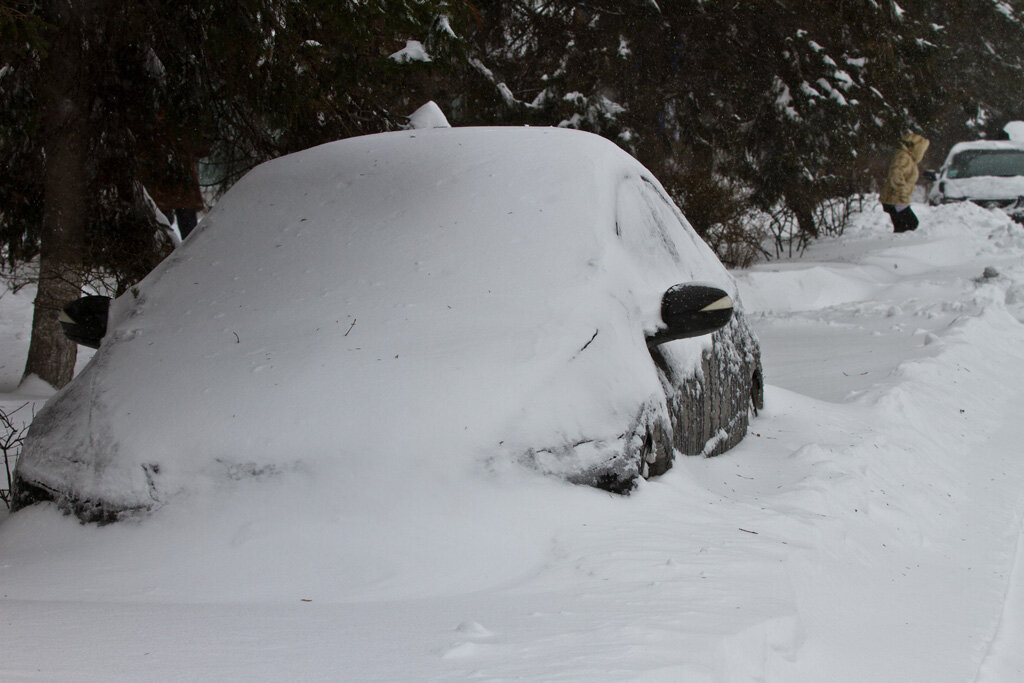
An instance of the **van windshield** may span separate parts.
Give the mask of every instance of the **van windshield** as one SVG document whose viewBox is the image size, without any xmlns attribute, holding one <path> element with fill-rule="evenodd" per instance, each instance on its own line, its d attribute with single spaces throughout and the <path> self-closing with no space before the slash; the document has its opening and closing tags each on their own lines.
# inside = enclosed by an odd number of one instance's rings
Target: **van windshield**
<svg viewBox="0 0 1024 683">
<path fill-rule="evenodd" d="M 1024 150 L 965 150 L 955 156 L 950 165 L 948 173 L 948 178 L 963 178 L 981 176 L 998 176 L 1002 177 L 1019 176 L 1024 176 Z"/>
</svg>

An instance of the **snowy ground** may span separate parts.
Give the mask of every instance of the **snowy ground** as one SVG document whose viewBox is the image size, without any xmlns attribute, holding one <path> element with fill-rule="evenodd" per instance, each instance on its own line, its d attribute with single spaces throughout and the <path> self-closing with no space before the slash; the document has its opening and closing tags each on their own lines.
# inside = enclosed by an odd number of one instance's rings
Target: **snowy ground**
<svg viewBox="0 0 1024 683">
<path fill-rule="evenodd" d="M 887 682 L 909 681 L 1007 683 L 1024 680 L 1024 462 L 1019 413 L 1024 391 L 1024 228 L 975 206 L 916 207 L 923 226 L 914 234 L 893 235 L 877 205 L 871 205 L 842 239 L 818 242 L 799 260 L 774 262 L 738 273 L 742 296 L 763 343 L 768 403 L 740 447 L 717 459 L 682 458 L 672 471 L 625 498 L 536 478 L 491 481 L 428 510 L 419 529 L 389 528 L 387 520 L 366 520 L 384 536 L 371 544 L 332 535 L 331 505 L 295 506 L 303 481 L 259 483 L 260 500 L 236 491 L 192 507 L 165 508 L 141 523 L 86 527 L 43 506 L 0 521 L 0 678 L 5 681 L 420 681 L 429 680 Z M 14 390 L 27 346 L 29 296 L 0 297 L 0 404 L 9 410 L 39 395 Z M 405 506 L 419 506 L 422 491 L 393 491 Z"/>
</svg>

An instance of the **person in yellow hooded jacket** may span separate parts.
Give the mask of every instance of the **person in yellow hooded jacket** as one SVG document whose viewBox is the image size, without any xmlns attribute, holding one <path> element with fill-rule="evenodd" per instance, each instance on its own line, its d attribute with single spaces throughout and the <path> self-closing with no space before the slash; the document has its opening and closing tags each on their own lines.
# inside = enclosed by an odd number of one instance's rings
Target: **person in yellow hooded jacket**
<svg viewBox="0 0 1024 683">
<path fill-rule="evenodd" d="M 884 211 L 890 215 L 894 229 L 897 233 L 914 230 L 919 225 L 919 220 L 910 207 L 910 200 L 919 175 L 918 167 L 929 145 L 929 140 L 918 134 L 912 133 L 903 138 L 900 148 L 893 157 L 889 167 L 888 175 L 880 194 L 880 200 Z"/>
</svg>

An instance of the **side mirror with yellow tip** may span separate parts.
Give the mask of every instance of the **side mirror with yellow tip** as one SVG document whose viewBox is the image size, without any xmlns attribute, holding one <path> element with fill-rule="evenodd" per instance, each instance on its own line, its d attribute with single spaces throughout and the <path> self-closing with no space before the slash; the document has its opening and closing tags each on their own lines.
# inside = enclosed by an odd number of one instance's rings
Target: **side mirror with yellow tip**
<svg viewBox="0 0 1024 683">
<path fill-rule="evenodd" d="M 709 334 L 725 326 L 731 319 L 733 312 L 733 300 L 725 291 L 715 286 L 698 283 L 686 283 L 673 286 L 666 291 L 662 298 L 661 313 L 663 326 L 647 338 L 648 347 L 653 347 L 670 341 Z"/>
<path fill-rule="evenodd" d="M 65 305 L 59 314 L 58 319 L 67 338 L 76 343 L 94 349 L 99 348 L 102 338 L 106 335 L 108 314 L 111 302 L 110 297 L 96 295 L 83 297 Z"/>
</svg>

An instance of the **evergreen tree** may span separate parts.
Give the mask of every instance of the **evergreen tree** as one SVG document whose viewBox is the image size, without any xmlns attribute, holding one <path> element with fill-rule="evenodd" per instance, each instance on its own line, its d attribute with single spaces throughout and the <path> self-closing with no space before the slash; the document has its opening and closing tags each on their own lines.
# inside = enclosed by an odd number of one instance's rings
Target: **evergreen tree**
<svg viewBox="0 0 1024 683">
<path fill-rule="evenodd" d="M 919 84 L 918 96 L 913 105 L 915 113 L 926 122 L 931 139 L 943 151 L 955 142 L 980 137 L 998 137 L 1005 122 L 1024 118 L 1024 104 L 1020 95 L 1024 79 L 1024 3 L 1019 0 L 951 0 L 941 3 L 918 1 L 906 3 L 905 15 L 919 15 L 935 29 L 929 40 L 934 44 L 933 57 L 927 68 L 927 82 Z M 942 160 L 935 158 L 936 165 Z"/>
<path fill-rule="evenodd" d="M 284 0 L 239 0 L 230 3 L 88 0 L 4 0 L 0 6 L 0 243 L 8 274 L 18 264 L 37 263 L 38 287 L 26 376 L 35 374 L 56 387 L 70 381 L 76 348 L 64 339 L 56 317 L 61 306 L 78 296 L 85 281 L 99 274 L 119 292 L 144 275 L 166 252 L 169 244 L 145 191 L 145 185 L 190 183 L 196 156 L 211 155 L 222 172 L 221 181 L 227 184 L 254 164 L 277 155 L 348 135 L 383 130 L 399 124 L 432 63 L 402 64 L 388 57 L 412 39 L 427 39 L 440 54 L 454 44 L 444 16 L 448 3 L 411 0 L 311 0 L 301 3 Z"/>
<path fill-rule="evenodd" d="M 700 232 L 750 206 L 788 211 L 808 236 L 818 232 L 813 210 L 823 199 L 867 188 L 903 133 L 915 128 L 938 138 L 966 135 L 969 127 L 999 126 L 1020 111 L 1022 33 L 1015 1 L 959 0 L 949 3 L 846 0 L 824 4 L 810 0 L 751 0 L 740 3 L 715 3 L 698 0 L 553 3 L 523 1 L 477 3 L 480 20 L 470 35 L 481 68 L 467 75 L 466 101 L 455 108 L 469 121 L 492 120 L 568 126 L 591 130 L 617 141 L 658 174 Z"/>
</svg>

